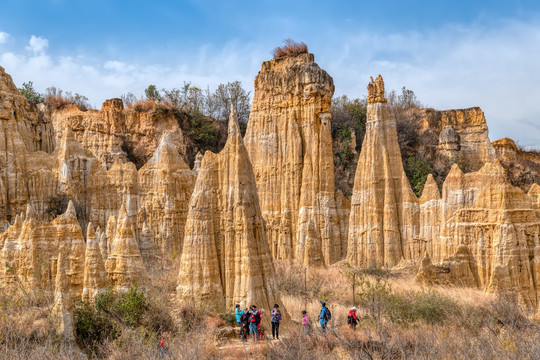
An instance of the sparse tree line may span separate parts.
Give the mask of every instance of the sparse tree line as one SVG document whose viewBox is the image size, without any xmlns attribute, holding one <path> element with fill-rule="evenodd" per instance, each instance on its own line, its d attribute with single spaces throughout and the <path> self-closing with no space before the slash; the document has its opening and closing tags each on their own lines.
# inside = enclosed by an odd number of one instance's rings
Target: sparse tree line
<svg viewBox="0 0 540 360">
<path fill-rule="evenodd" d="M 33 82 L 29 81 L 30 82 L 23 83 L 21 88 L 18 88 L 19 92 L 27 98 L 29 102 L 35 105 L 43 103 L 49 107 L 55 109 L 67 104 L 74 104 L 83 111 L 85 111 L 91 108 L 91 106 L 86 96 L 76 93 L 74 94 L 70 91 L 64 91 L 53 86 L 47 88 L 44 94 L 39 93 L 34 87 Z"/>
<path fill-rule="evenodd" d="M 176 88 L 159 90 L 156 85 L 149 85 L 144 91 L 144 96 L 138 97 L 130 92 L 121 96 L 126 107 L 141 111 L 148 111 L 157 106 L 167 109 L 177 109 L 193 115 L 201 115 L 210 117 L 217 120 L 227 120 L 229 116 L 231 105 L 235 107 L 240 122 L 245 124 L 248 120 L 250 109 L 250 92 L 244 89 L 240 81 L 236 81 L 223 84 L 219 84 L 215 90 L 211 91 L 209 87 L 204 90 L 185 81 L 182 87 Z M 58 108 L 64 105 L 71 104 L 77 105 L 81 110 L 85 111 L 91 108 L 87 97 L 70 91 L 65 92 L 53 86 L 46 89 L 44 94 L 39 93 L 34 87 L 33 82 L 25 82 L 18 91 L 34 104 L 43 103 L 51 108 Z"/>
<path fill-rule="evenodd" d="M 246 124 L 249 118 L 250 106 L 250 92 L 244 89 L 240 81 L 235 81 L 224 84 L 219 84 L 217 88 L 212 92 L 208 86 L 204 91 L 199 87 L 192 85 L 191 82 L 184 82 L 183 86 L 179 88 L 166 89 L 158 90 L 157 85 L 150 85 L 144 90 L 145 96 L 138 98 L 132 93 L 126 93 L 121 97 L 127 107 L 143 111 L 150 107 L 159 106 L 168 109 L 175 109 L 183 111 L 193 115 L 201 115 L 210 117 L 214 119 L 224 121 L 228 119 L 230 112 L 231 104 L 235 107 L 240 122 Z"/>
</svg>

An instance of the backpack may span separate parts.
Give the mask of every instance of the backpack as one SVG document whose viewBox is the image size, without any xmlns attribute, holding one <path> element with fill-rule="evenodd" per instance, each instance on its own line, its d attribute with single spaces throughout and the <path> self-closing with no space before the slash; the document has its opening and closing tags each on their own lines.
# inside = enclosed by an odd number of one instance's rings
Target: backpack
<svg viewBox="0 0 540 360">
<path fill-rule="evenodd" d="M 330 321 L 332 316 L 330 311 L 327 307 L 326 310 L 323 315 L 323 319 L 326 321 Z"/>
</svg>

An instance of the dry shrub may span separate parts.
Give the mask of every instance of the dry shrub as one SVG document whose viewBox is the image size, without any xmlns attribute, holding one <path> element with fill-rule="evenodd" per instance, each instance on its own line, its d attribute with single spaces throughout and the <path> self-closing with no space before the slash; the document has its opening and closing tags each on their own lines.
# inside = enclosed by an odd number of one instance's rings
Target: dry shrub
<svg viewBox="0 0 540 360">
<path fill-rule="evenodd" d="M 65 343 L 61 337 L 57 335 L 49 315 L 53 304 L 50 296 L 44 295 L 45 291 L 40 290 L 30 291 L 19 289 L 1 289 L 0 294 L 0 359 L 73 359 L 76 349 Z"/>
<path fill-rule="evenodd" d="M 73 104 L 77 106 L 80 110 L 85 111 L 91 108 L 90 104 L 87 97 L 76 93 L 74 95 L 69 91 L 66 92 L 53 86 L 46 89 L 46 92 L 43 99 L 43 103 L 51 109 L 58 109 L 66 105 Z"/>
<path fill-rule="evenodd" d="M 307 53 L 308 49 L 307 45 L 303 42 L 297 42 L 291 39 L 286 39 L 283 41 L 284 45 L 277 47 L 273 50 L 273 58 L 275 59 L 286 56 L 302 54 L 303 53 Z"/>
<path fill-rule="evenodd" d="M 325 336 L 319 333 L 306 336 L 300 331 L 292 331 L 288 337 L 284 337 L 278 342 L 270 344 L 266 351 L 266 359 L 281 359 L 285 360 L 292 359 L 323 359 L 333 358 L 332 354 L 334 349 L 339 344 L 339 340 L 332 334 Z"/>
<path fill-rule="evenodd" d="M 177 312 L 176 317 L 180 324 L 183 331 L 191 331 L 202 328 L 204 327 L 205 311 L 198 307 L 192 302 L 183 302 L 179 307 Z"/>
<path fill-rule="evenodd" d="M 154 100 L 146 99 L 142 99 L 137 101 L 133 104 L 133 108 L 135 111 L 142 112 L 147 112 L 151 110 L 156 106 L 156 102 Z"/>
</svg>

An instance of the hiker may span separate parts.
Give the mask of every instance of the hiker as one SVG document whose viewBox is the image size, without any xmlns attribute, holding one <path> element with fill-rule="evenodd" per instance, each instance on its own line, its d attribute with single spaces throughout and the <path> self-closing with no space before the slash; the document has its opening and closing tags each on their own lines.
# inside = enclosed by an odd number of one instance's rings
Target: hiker
<svg viewBox="0 0 540 360">
<path fill-rule="evenodd" d="M 327 325 L 328 323 L 331 319 L 331 314 L 330 310 L 326 307 L 326 303 L 324 301 L 320 301 L 321 305 L 321 310 L 319 318 L 320 323 L 323 334 L 325 334 L 327 329 Z"/>
<path fill-rule="evenodd" d="M 278 339 L 279 341 L 279 327 L 281 319 L 281 313 L 279 309 L 279 305 L 275 303 L 274 307 L 271 312 L 271 316 L 272 332 L 273 339 Z"/>
<path fill-rule="evenodd" d="M 254 341 L 257 339 L 258 327 L 258 322 L 260 322 L 260 315 L 258 311 L 257 310 L 255 305 L 253 305 L 249 308 L 251 309 L 249 317 L 249 326 L 251 339 Z"/>
<path fill-rule="evenodd" d="M 356 307 L 352 307 L 348 314 L 348 321 L 347 319 L 348 326 L 355 330 L 357 325 L 358 319 L 356 313 L 357 308 Z"/>
<path fill-rule="evenodd" d="M 160 340 L 159 346 L 160 354 L 160 359 L 163 359 L 165 355 L 168 359 L 169 357 L 169 355 L 166 344 L 165 343 L 165 339 L 163 336 Z"/>
<path fill-rule="evenodd" d="M 302 313 L 302 323 L 304 331 L 304 335 L 306 336 L 309 335 L 310 325 L 309 317 L 308 316 L 306 310 L 303 310 Z"/>
<path fill-rule="evenodd" d="M 240 320 L 241 322 L 241 340 L 243 341 L 247 340 L 247 339 L 249 332 L 249 313 L 248 308 L 244 308 L 243 312 L 242 312 Z"/>
<path fill-rule="evenodd" d="M 237 325 L 237 326 L 241 327 L 241 323 L 240 319 L 242 314 L 242 311 L 240 309 L 240 305 L 238 304 L 236 304 L 235 310 L 235 314 Z"/>
<path fill-rule="evenodd" d="M 262 315 L 263 315 L 265 310 L 264 309 L 260 309 L 258 312 L 259 316 L 257 324 L 258 332 L 258 340 L 264 340 L 264 335 L 262 325 Z"/>
</svg>

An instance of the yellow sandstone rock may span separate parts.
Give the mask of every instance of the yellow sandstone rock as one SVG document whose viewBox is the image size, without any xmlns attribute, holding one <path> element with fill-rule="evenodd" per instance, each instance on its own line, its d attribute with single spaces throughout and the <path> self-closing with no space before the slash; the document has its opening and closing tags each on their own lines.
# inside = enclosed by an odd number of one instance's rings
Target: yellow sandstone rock
<svg viewBox="0 0 540 360">
<path fill-rule="evenodd" d="M 70 128 L 73 132 L 76 139 L 98 159 L 107 169 L 118 159 L 122 162 L 126 162 L 128 158 L 127 149 L 131 154 L 144 158 L 149 158 L 155 150 L 163 133 L 167 131 L 171 132 L 171 137 L 176 147 L 184 155 L 186 143 L 183 134 L 176 120 L 172 114 L 165 116 L 153 117 L 151 113 L 125 109 L 121 99 L 109 99 L 103 103 L 101 110 L 95 110 L 81 111 L 76 105 L 68 105 L 54 111 L 50 114 L 57 142 L 61 138 L 63 129 Z"/>
<path fill-rule="evenodd" d="M 104 261 L 100 250 L 98 241 L 96 238 L 96 233 L 91 222 L 87 229 L 87 236 L 85 258 L 84 275 L 82 299 L 86 301 L 92 301 L 98 293 L 105 290 L 108 285 L 108 281 L 107 274 L 105 270 Z"/>
<path fill-rule="evenodd" d="M 71 292 L 65 268 L 65 259 L 64 250 L 61 250 L 58 255 L 57 268 L 55 281 L 54 304 L 51 314 L 52 319 L 58 334 L 62 336 L 66 340 L 70 342 L 75 342 L 75 334 L 73 314 L 73 302 L 71 296 Z"/>
<path fill-rule="evenodd" d="M 110 251 L 105 266 L 107 272 L 114 289 L 121 291 L 127 291 L 131 286 L 135 285 L 142 289 L 146 287 L 149 280 L 149 276 L 139 249 L 137 240 L 135 236 L 133 222 L 129 220 L 125 207 L 122 204 L 114 235 L 111 242 Z"/>
<path fill-rule="evenodd" d="M 351 204 L 349 231 L 348 262 L 358 266 L 395 266 L 401 262 L 421 264 L 417 279 L 429 282 L 480 287 L 485 290 L 502 292 L 511 291 L 519 294 L 522 303 L 531 308 L 537 307 L 538 292 L 536 282 L 540 275 L 538 264 L 540 220 L 538 213 L 538 186 L 533 186 L 527 195 L 509 183 L 497 159 L 486 163 L 477 171 L 465 174 L 460 169 L 458 165 L 454 165 L 444 182 L 441 196 L 433 178 L 428 176 L 421 199 L 415 197 L 404 173 L 398 146 L 395 119 L 384 102 L 374 102 L 368 105 L 367 130 L 359 160 Z M 484 124 L 483 115 L 474 110 L 479 125 Z M 491 151 L 488 146 L 484 153 L 489 158 Z M 450 131 L 445 138 L 452 140 L 453 136 Z M 470 150 L 478 155 L 483 153 L 477 150 Z M 381 97 L 370 93 L 375 100 Z M 377 88 L 372 85 L 370 92 Z"/>
<path fill-rule="evenodd" d="M 281 304 L 277 290 L 274 267 L 264 228 L 251 164 L 239 130 L 236 112 L 232 110 L 229 122 L 227 143 L 219 155 L 207 151 L 203 159 L 189 207 L 184 243 L 179 272 L 177 292 L 179 298 L 200 301 L 224 301 L 227 307 L 233 307 L 235 303 L 247 305 L 256 304 L 259 308 L 270 309 L 275 302 Z"/>
<path fill-rule="evenodd" d="M 418 221 L 415 217 L 419 212 L 418 200 L 411 189 L 403 168 L 397 136 L 395 117 L 381 95 L 382 78 L 378 76 L 379 84 L 371 82 L 368 91 L 372 102 L 368 104 L 367 112 L 366 133 L 359 158 L 352 195 L 349 228 L 347 262 L 359 266 L 372 267 L 395 266 L 412 251 L 406 247 L 415 241 Z"/>
<path fill-rule="evenodd" d="M 335 197 L 330 115 L 331 100 L 334 90 L 333 79 L 314 62 L 313 54 L 304 53 L 282 57 L 265 62 L 255 80 L 255 92 L 246 134 L 244 139 L 254 171 L 261 208 L 269 243 L 274 257 L 280 259 L 293 259 L 305 265 L 318 265 L 331 264 L 342 259 L 342 235 Z"/>
<path fill-rule="evenodd" d="M 184 235 L 184 229 L 186 221 L 189 201 L 195 182 L 195 175 L 179 154 L 174 144 L 171 134 L 167 132 L 163 136 L 153 156 L 138 172 L 138 179 L 140 195 L 139 206 L 141 213 L 139 220 L 140 228 L 144 222 L 153 229 L 155 241 L 163 253 L 171 253 L 180 254 Z"/>
</svg>

